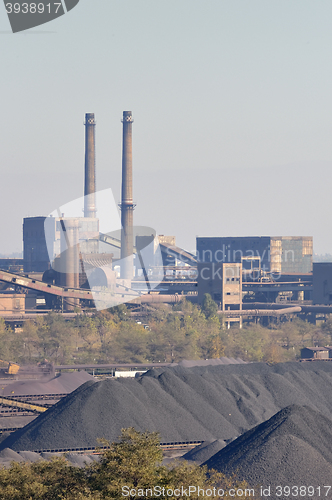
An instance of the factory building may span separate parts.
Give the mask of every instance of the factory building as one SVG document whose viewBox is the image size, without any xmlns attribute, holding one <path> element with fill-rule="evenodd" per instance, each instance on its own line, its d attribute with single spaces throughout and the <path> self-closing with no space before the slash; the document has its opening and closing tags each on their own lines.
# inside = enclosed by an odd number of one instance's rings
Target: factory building
<svg viewBox="0 0 332 500">
<path fill-rule="evenodd" d="M 301 359 L 310 359 L 308 360 L 317 359 L 315 360 L 322 359 L 331 359 L 332 355 L 332 350 L 330 347 L 326 346 L 324 347 L 306 347 L 301 349 Z"/>
<path fill-rule="evenodd" d="M 202 303 L 204 294 L 209 293 L 219 305 L 222 311 L 233 311 L 228 315 L 234 317 L 242 308 L 243 294 L 250 298 L 264 296 L 264 300 L 274 300 L 281 293 L 288 297 L 297 293 L 301 274 L 309 274 L 312 270 L 312 237 L 197 237 L 197 252 L 195 256 L 176 246 L 175 237 L 162 235 L 155 237 L 152 230 L 138 231 L 133 225 L 133 214 L 135 206 L 133 199 L 132 144 L 132 133 L 133 119 L 131 111 L 124 111 L 122 119 L 123 129 L 121 204 L 121 230 L 118 235 L 100 234 L 96 195 L 95 129 L 96 125 L 94 113 L 86 113 L 85 119 L 84 206 L 83 211 L 84 217 L 74 217 L 82 214 L 82 207 L 73 215 L 67 206 L 48 217 L 29 217 L 24 219 L 23 230 L 24 251 L 23 260 L 25 273 L 43 273 L 43 280 L 49 285 L 56 285 L 70 290 L 72 295 L 61 305 L 68 310 L 73 310 L 80 303 L 77 294 L 70 289 L 93 287 L 97 289 L 108 289 L 111 295 L 117 294 L 124 299 L 126 294 L 132 296 L 132 287 L 136 295 L 144 289 L 145 281 L 147 290 L 151 290 L 151 285 L 164 277 L 163 286 L 168 290 L 198 295 L 198 302 Z M 112 270 L 113 254 L 101 253 L 104 243 L 121 250 L 120 260 L 113 259 L 115 266 Z M 187 269 L 197 271 L 197 288 Z M 273 283 L 282 276 L 285 283 Z M 116 269 L 120 270 L 120 277 L 116 279 Z M 134 279 L 134 268 L 136 272 L 137 284 Z M 307 289 L 312 285 L 306 282 Z M 301 287 L 300 293 L 305 297 Z M 294 281 L 296 285 L 288 284 Z M 134 236 L 136 245 L 134 250 Z M 149 283 L 148 276 L 152 277 Z"/>
<path fill-rule="evenodd" d="M 197 283 L 198 291 L 198 302 L 201 304 L 206 293 L 210 294 L 213 299 L 218 303 L 222 311 L 234 309 L 242 310 L 242 263 L 198 263 L 197 271 L 198 271 Z"/>
<path fill-rule="evenodd" d="M 114 294 L 115 274 L 112 268 L 112 262 L 113 254 L 100 253 L 99 234 L 99 221 L 97 217 L 96 194 L 95 133 L 95 117 L 93 113 L 86 113 L 85 118 L 84 206 L 84 217 L 68 217 L 69 214 L 63 214 L 59 217 L 52 215 L 48 217 L 30 217 L 24 219 L 23 232 L 24 250 L 23 254 L 24 272 L 29 273 L 43 273 L 43 280 L 50 284 L 54 284 L 71 289 L 83 286 L 106 287 Z M 121 240 L 121 276 L 126 282 L 126 286 L 130 286 L 133 275 L 133 213 L 134 205 L 132 197 L 132 113 L 128 111 L 123 111 L 123 148 L 121 216 L 122 221 Z M 79 303 L 77 298 L 67 300 L 64 305 L 67 310 L 74 309 Z"/>
<path fill-rule="evenodd" d="M 61 221 L 65 223 L 70 218 L 44 217 L 30 217 L 24 218 L 23 227 L 23 258 L 24 272 L 29 273 L 36 272 L 41 273 L 52 267 L 49 255 L 55 258 L 61 254 L 61 233 L 62 235 Z M 79 248 L 82 254 L 98 253 L 99 243 L 99 223 L 98 219 L 92 218 L 83 218 L 78 218 Z"/>
<path fill-rule="evenodd" d="M 2 270 L 6 270 L 15 273 L 19 273 L 23 272 L 23 259 L 21 258 L 0 258 L 0 269 Z"/>
<path fill-rule="evenodd" d="M 0 315 L 3 316 L 11 315 L 16 313 L 16 314 L 20 313 L 20 314 L 24 313 L 25 309 L 25 305 L 26 295 L 21 293 L 17 294 L 12 292 L 13 291 L 9 291 L 3 290 L 0 295 Z"/>
<path fill-rule="evenodd" d="M 172 251 L 172 249 L 176 247 L 176 236 L 158 235 L 158 238 L 159 244 L 163 246 L 162 256 L 163 262 L 164 267 L 171 266 L 175 267 L 178 261 Z"/>
<path fill-rule="evenodd" d="M 313 264 L 313 304 L 321 304 L 328 305 L 332 304 L 332 262 L 321 262 Z"/>
<path fill-rule="evenodd" d="M 46 217 L 30 217 L 28 218 L 24 218 L 23 223 L 23 262 L 24 272 L 43 272 L 50 268 L 50 262 L 45 237 L 44 224 Z"/>
<path fill-rule="evenodd" d="M 135 241 L 137 251 L 138 251 L 143 258 L 144 262 L 144 267 L 147 269 L 152 269 L 156 267 L 176 266 L 177 260 L 172 251 L 173 248 L 176 248 L 176 240 L 175 236 L 159 235 L 157 236 L 153 234 L 149 235 L 137 235 Z M 161 250 L 161 253 L 158 251 Z M 162 262 L 160 259 L 161 256 Z"/>
<path fill-rule="evenodd" d="M 286 274 L 291 273 L 310 273 L 312 269 L 313 241 L 312 237 L 272 237 L 267 236 L 263 237 L 197 237 L 197 259 L 199 262 L 230 263 L 234 262 L 243 263 L 243 269 L 259 271 L 260 269 L 264 273 Z"/>
</svg>

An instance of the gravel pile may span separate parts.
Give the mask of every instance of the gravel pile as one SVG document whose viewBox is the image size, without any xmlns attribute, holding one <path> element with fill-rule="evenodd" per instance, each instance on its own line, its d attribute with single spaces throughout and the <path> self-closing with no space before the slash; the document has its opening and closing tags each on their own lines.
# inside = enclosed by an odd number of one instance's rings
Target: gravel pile
<svg viewBox="0 0 332 500">
<path fill-rule="evenodd" d="M 271 498 L 276 498 L 276 486 L 307 486 L 321 487 L 321 495 L 318 495 L 318 488 L 315 492 L 317 496 L 325 496 L 324 485 L 330 485 L 332 476 L 332 421 L 315 410 L 306 406 L 291 405 L 283 409 L 267 421 L 257 426 L 244 434 L 205 462 L 208 467 L 229 474 L 235 471 L 237 476 L 242 479 L 246 479 L 251 486 L 263 485 L 264 487 L 271 486 Z M 285 497 L 289 495 L 281 495 Z"/>
<path fill-rule="evenodd" d="M 271 366 L 264 364 L 240 364 L 184 368 L 179 366 L 165 369 L 152 370 L 137 379 L 109 379 L 98 382 L 87 382 L 25 427 L 11 435 L 0 444 L 0 450 L 7 446 L 15 451 L 26 450 L 38 451 L 50 449 L 86 447 L 95 446 L 99 437 L 112 441 L 116 440 L 124 427 L 134 427 L 139 430 L 159 431 L 162 442 L 201 440 L 205 441 L 219 439 L 226 441 L 239 436 L 249 429 L 270 418 L 281 409 L 291 404 L 308 405 L 327 416 L 332 413 L 332 363 L 316 362 L 312 363 L 287 363 Z"/>
<path fill-rule="evenodd" d="M 23 461 L 23 459 L 19 454 L 12 450 L 8 448 L 4 448 L 6 449 L 1 450 L 0 455 L 0 460 L 1 462 L 12 461 L 17 461 L 15 462 Z"/>
<path fill-rule="evenodd" d="M 54 394 L 61 394 L 73 392 L 78 387 L 88 381 L 96 379 L 85 371 L 75 371 L 77 372 L 64 373 L 57 376 L 50 380 L 44 382 L 40 380 L 23 380 L 11 383 L 2 389 L 1 395 L 6 396 L 11 396 L 13 395 L 18 396 L 31 395 Z"/>
<path fill-rule="evenodd" d="M 44 394 L 52 395 L 53 394 L 69 394 L 87 381 L 95 381 L 94 377 L 84 371 L 63 373 L 47 381 L 37 380 L 24 380 L 16 381 L 6 386 L 0 387 L 1 391 L 1 396 L 18 396 L 23 398 L 27 395 L 33 395 L 37 397 Z M 5 413 L 0 416 L 0 429 L 4 432 L 6 429 L 19 428 L 23 427 L 36 418 L 36 414 L 27 415 L 7 416 Z M 28 401 L 33 404 L 39 404 L 38 398 L 35 400 Z M 47 401 L 50 405 L 58 399 L 57 397 L 54 401 L 49 400 Z M 2 441 L 1 436 L 0 437 L 0 441 Z"/>
<path fill-rule="evenodd" d="M 199 360 L 183 360 L 176 365 L 188 368 L 198 366 L 219 365 L 240 364 L 244 364 L 248 363 L 239 358 L 233 358 L 224 357 L 220 358 L 213 359 Z"/>
<path fill-rule="evenodd" d="M 86 455 L 74 453 L 67 453 L 65 456 L 68 461 L 72 465 L 83 468 L 86 465 L 92 464 L 91 463 L 99 460 L 99 456 L 93 455 Z"/>
<path fill-rule="evenodd" d="M 225 440 L 218 439 L 218 440 L 209 441 L 205 441 L 200 445 L 194 448 L 185 454 L 180 458 L 190 461 L 194 461 L 198 464 L 201 464 L 206 461 L 217 453 L 226 446 Z"/>
<path fill-rule="evenodd" d="M 28 462 L 33 463 L 41 460 L 50 461 L 56 457 L 62 457 L 66 458 L 70 465 L 82 468 L 94 462 L 99 460 L 99 455 L 95 455 L 87 454 L 87 455 L 76 453 L 67 453 L 63 454 L 59 453 L 49 453 L 47 452 L 37 453 L 30 451 L 22 451 L 18 453 L 8 448 L 6 448 L 0 452 L 0 467 L 10 467 L 13 462 Z"/>
</svg>

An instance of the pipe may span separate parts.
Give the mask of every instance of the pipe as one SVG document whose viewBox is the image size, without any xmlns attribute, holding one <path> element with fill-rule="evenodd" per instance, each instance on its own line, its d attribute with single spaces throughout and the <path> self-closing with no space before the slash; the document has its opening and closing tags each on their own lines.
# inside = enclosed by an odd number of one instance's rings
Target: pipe
<svg viewBox="0 0 332 500">
<path fill-rule="evenodd" d="M 297 306 L 295 307 L 291 307 L 280 309 L 263 309 L 241 310 L 234 310 L 218 311 L 218 313 L 223 315 L 227 317 L 250 316 L 275 316 L 275 317 L 287 314 L 293 314 L 302 312 L 302 307 Z"/>
<path fill-rule="evenodd" d="M 313 313 L 332 314 L 332 305 L 320 304 L 311 305 L 305 304 L 301 304 L 301 309 L 303 313 Z M 257 303 L 259 302 L 251 303 L 242 303 L 242 308 L 246 310 L 250 308 L 264 309 L 268 309 L 279 310 L 285 308 L 285 304 L 271 303 Z M 288 308 L 298 306 L 298 304 L 290 304 Z"/>
<path fill-rule="evenodd" d="M 132 300 L 129 302 L 138 304 L 145 303 L 177 303 L 181 301 L 184 297 L 183 295 L 171 294 L 162 294 L 154 293 L 152 294 L 144 294 L 139 297 Z"/>
<path fill-rule="evenodd" d="M 275 310 L 282 309 L 299 306 L 299 304 L 297 303 L 274 303 L 254 302 L 243 302 L 242 305 L 242 309 L 248 310 L 249 309 L 253 310 L 254 309 L 266 309 Z M 303 307 L 302 304 L 301 307 Z"/>
<path fill-rule="evenodd" d="M 133 120 L 131 111 L 123 111 L 123 140 L 122 163 L 122 192 L 120 209 L 121 207 L 121 223 L 122 227 L 121 232 L 121 258 L 120 275 L 122 279 L 132 280 L 133 276 L 133 212 L 134 208 L 132 186 L 132 126 Z"/>
<path fill-rule="evenodd" d="M 84 217 L 92 218 L 96 218 L 96 212 L 95 193 L 96 189 L 95 174 L 95 120 L 94 113 L 86 113 L 85 117 L 86 119 L 85 124 L 85 171 L 84 194 Z"/>
</svg>

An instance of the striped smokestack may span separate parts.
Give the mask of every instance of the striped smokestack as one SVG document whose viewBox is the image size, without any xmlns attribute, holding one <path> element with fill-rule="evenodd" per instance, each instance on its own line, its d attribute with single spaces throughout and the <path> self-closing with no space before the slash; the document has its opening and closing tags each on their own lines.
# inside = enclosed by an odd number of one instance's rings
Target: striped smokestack
<svg viewBox="0 0 332 500">
<path fill-rule="evenodd" d="M 133 211 L 134 209 L 132 183 L 132 126 L 133 120 L 131 111 L 123 111 L 123 143 L 122 166 L 122 186 L 121 209 L 121 223 L 122 227 L 121 234 L 121 278 L 124 279 L 132 280 L 133 274 Z"/>
<path fill-rule="evenodd" d="M 85 125 L 85 171 L 84 194 L 84 217 L 94 218 L 96 217 L 95 194 L 96 189 L 95 176 L 95 120 L 94 113 L 86 113 L 85 118 L 86 118 Z"/>
</svg>

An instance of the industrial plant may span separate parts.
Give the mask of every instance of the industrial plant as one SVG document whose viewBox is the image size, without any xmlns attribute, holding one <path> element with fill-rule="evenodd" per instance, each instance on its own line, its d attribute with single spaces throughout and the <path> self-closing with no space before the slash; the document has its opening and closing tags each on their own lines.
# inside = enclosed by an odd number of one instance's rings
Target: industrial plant
<svg viewBox="0 0 332 500">
<path fill-rule="evenodd" d="M 62 452 L 78 466 L 78 453 L 96 452 L 97 438 L 115 440 L 125 425 L 159 432 L 163 450 L 191 460 L 189 453 L 223 471 L 222 458 L 229 448 L 253 435 L 256 441 L 246 449 L 263 454 L 262 430 L 270 435 L 275 419 L 282 420 L 284 436 L 295 427 L 286 420 L 294 418 L 303 437 L 310 426 L 298 419 L 298 414 L 316 423 L 315 432 L 328 436 L 330 407 L 327 395 L 331 386 L 332 346 L 303 346 L 296 363 L 280 363 L 266 352 L 267 363 L 252 363 L 223 353 L 219 335 L 210 334 L 217 324 L 225 339 L 235 332 L 246 334 L 251 329 L 241 329 L 244 322 L 272 326 L 298 317 L 314 324 L 326 320 L 332 311 L 332 263 L 313 263 L 313 237 L 306 236 L 197 237 L 195 255 L 177 246 L 175 235 L 157 235 L 153 228 L 136 226 L 134 221 L 132 141 L 133 120 L 132 111 L 123 111 L 121 202 L 112 212 L 110 208 L 111 190 L 100 192 L 96 189 L 95 115 L 87 112 L 85 119 L 84 193 L 81 199 L 57 209 L 50 214 L 23 218 L 23 259 L 0 259 L 0 318 L 15 331 L 29 331 L 31 324 L 24 322 L 55 311 L 61 316 L 49 314 L 48 319 L 66 320 L 65 337 L 68 337 L 68 320 L 90 320 L 89 315 L 99 318 L 94 312 L 125 303 L 130 310 L 131 324 L 137 328 L 130 341 L 125 337 L 126 347 L 133 351 L 136 335 L 150 336 L 152 348 L 142 361 L 133 353 L 134 362 L 128 362 L 128 350 L 119 361 L 112 346 L 96 361 L 93 349 L 88 365 L 85 359 L 87 348 L 78 342 L 73 349 L 72 364 L 56 364 L 46 358 L 38 363 L 22 366 L 17 362 L 0 361 L 2 383 L 0 441 L 0 465 L 10 457 L 15 460 L 39 460 Z M 206 349 L 190 351 L 199 359 L 179 361 L 173 357 L 173 347 L 167 338 L 156 355 L 156 331 L 137 320 L 158 304 L 179 304 L 172 312 L 176 323 L 188 306 L 212 328 L 200 344 L 208 344 L 213 336 L 209 352 L 213 359 L 205 359 Z M 262 476 L 257 475 L 264 467 L 251 471 L 249 476 L 273 483 L 275 474 L 286 482 L 288 471 L 277 470 L 287 451 L 270 445 L 272 469 Z M 317 452 L 314 457 L 319 466 L 312 476 L 323 484 L 326 474 L 322 457 Z M 308 470 L 314 469 L 311 463 L 309 468 L 294 467 L 295 479 L 304 482 Z M 205 301 L 210 301 L 220 319 L 203 315 Z M 294 400 L 307 402 L 308 386 L 311 394 L 310 407 L 289 406 Z M 243 479 L 255 460 L 241 463 Z M 310 456 L 308 445 L 315 441 L 311 438 L 302 444 L 304 456 Z M 183 299 L 202 306 L 200 311 L 187 303 Z M 282 339 L 277 348 L 288 350 Z M 114 326 L 128 325 L 127 318 Z M 173 328 L 167 315 L 166 328 Z M 89 455 L 79 455 L 84 464 Z M 170 359 L 166 359 L 166 350 L 170 347 Z M 161 330 L 162 337 L 167 337 L 167 330 Z M 109 354 L 117 360 L 109 363 Z M 194 335 L 189 331 L 189 344 Z"/>
<path fill-rule="evenodd" d="M 102 231 L 100 225 L 101 209 L 98 205 L 98 192 L 96 188 L 96 171 L 95 114 L 90 112 L 85 115 L 85 142 L 84 193 L 82 200 L 83 217 L 56 211 L 48 216 L 25 217 L 23 221 L 23 259 L 0 259 L 0 315 L 9 323 L 18 323 L 50 310 L 69 315 L 81 310 L 104 309 L 124 302 L 136 307 L 146 303 L 175 303 L 184 298 L 200 305 L 208 292 L 217 304 L 228 327 L 234 322 L 242 325 L 243 320 L 267 322 L 274 318 L 288 317 L 295 314 L 312 322 L 332 312 L 332 263 L 313 263 L 313 238 L 308 236 L 197 237 L 195 255 L 177 246 L 174 235 L 156 235 L 152 228 L 135 227 L 134 220 L 132 142 L 133 120 L 132 111 L 124 111 L 122 121 L 122 179 L 119 226 L 116 231 Z"/>
</svg>

